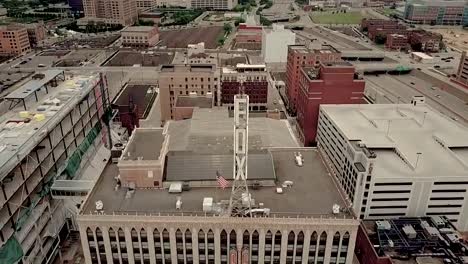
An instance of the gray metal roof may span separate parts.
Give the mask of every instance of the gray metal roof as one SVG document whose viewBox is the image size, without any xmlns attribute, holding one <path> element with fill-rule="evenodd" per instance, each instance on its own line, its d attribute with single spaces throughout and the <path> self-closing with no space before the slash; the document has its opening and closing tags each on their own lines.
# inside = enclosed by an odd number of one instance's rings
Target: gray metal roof
<svg viewBox="0 0 468 264">
<path fill-rule="evenodd" d="M 63 73 L 63 70 L 48 70 L 44 72 L 40 72 L 45 75 L 45 77 L 39 80 L 35 79 L 33 79 L 29 81 L 19 88 L 9 94 L 4 98 L 9 99 L 22 99 L 26 98 L 32 94 L 33 93 L 40 89 L 46 84 L 59 75 Z"/>
<path fill-rule="evenodd" d="M 166 181 L 189 181 L 216 180 L 216 171 L 218 171 L 228 180 L 233 179 L 233 155 L 225 154 L 213 154 L 201 155 L 197 153 L 178 151 L 171 151 L 167 153 L 166 170 Z M 267 152 L 261 153 L 249 154 L 248 159 L 248 179 L 257 180 L 276 179 L 273 161 L 271 153 Z"/>
</svg>

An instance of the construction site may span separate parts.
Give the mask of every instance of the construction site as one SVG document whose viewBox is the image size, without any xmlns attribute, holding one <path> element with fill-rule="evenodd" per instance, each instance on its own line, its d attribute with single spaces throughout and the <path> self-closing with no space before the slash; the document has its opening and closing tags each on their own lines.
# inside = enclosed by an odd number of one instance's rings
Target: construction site
<svg viewBox="0 0 468 264">
<path fill-rule="evenodd" d="M 172 52 L 164 52 L 142 51 L 141 52 L 135 51 L 119 51 L 105 61 L 102 66 L 132 66 L 137 65 L 145 67 L 150 67 L 159 66 L 163 64 L 167 64 L 172 62 L 174 55 Z"/>
</svg>

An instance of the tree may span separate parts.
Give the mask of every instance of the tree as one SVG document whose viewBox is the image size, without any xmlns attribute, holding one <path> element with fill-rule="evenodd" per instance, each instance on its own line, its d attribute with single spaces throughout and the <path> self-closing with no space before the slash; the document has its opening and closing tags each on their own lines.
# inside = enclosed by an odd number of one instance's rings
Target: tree
<svg viewBox="0 0 468 264">
<path fill-rule="evenodd" d="M 223 27 L 225 34 L 229 34 L 232 30 L 232 25 L 229 23 L 225 23 Z"/>
<path fill-rule="evenodd" d="M 245 19 L 241 17 L 237 18 L 236 17 L 236 21 L 235 19 L 234 24 L 236 27 L 239 26 L 240 23 L 245 23 Z"/>
<path fill-rule="evenodd" d="M 376 35 L 375 38 L 375 43 L 378 44 L 385 44 L 387 37 L 384 35 L 378 34 L 380 35 Z"/>
<path fill-rule="evenodd" d="M 217 41 L 219 46 L 220 46 L 224 45 L 225 41 L 225 37 L 223 36 L 219 36 Z"/>
</svg>

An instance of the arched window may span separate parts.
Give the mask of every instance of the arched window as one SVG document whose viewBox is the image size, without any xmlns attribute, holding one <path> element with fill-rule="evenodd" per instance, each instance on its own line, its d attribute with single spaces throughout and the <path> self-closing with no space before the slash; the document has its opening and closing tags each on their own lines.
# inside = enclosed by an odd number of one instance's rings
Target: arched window
<svg viewBox="0 0 468 264">
<path fill-rule="evenodd" d="M 204 231 L 200 229 L 198 233 L 198 243 L 199 259 L 199 263 L 202 264 L 206 264 L 206 260 L 207 260 L 206 256 L 207 252 L 206 249 L 206 244 L 205 235 Z"/>
<path fill-rule="evenodd" d="M 350 236 L 349 232 L 346 232 L 343 236 L 342 240 L 340 253 L 339 258 L 338 264 L 339 263 L 346 263 L 348 251 L 349 244 L 350 240 Z"/>
<path fill-rule="evenodd" d="M 100 228 L 98 226 L 96 229 L 96 240 L 99 254 L 100 262 L 102 264 L 107 264 L 107 260 L 106 256 L 104 243 L 103 234 Z"/>
<path fill-rule="evenodd" d="M 252 233 L 252 237 L 251 254 L 251 264 L 258 264 L 259 262 L 258 257 L 259 259 L 259 234 L 257 230 L 256 230 Z"/>
<path fill-rule="evenodd" d="M 183 251 L 184 251 L 183 239 L 183 235 L 180 229 L 177 229 L 176 232 L 176 243 L 177 259 L 177 263 L 184 263 L 184 255 Z"/>
<path fill-rule="evenodd" d="M 140 246 L 139 237 L 137 231 L 133 227 L 131 231 L 131 236 L 133 251 L 134 258 L 135 264 L 137 264 L 141 263 L 142 257 Z"/>
<path fill-rule="evenodd" d="M 281 232 L 278 230 L 275 235 L 274 240 L 273 258 L 273 264 L 280 263 L 281 248 L 282 236 Z"/>
<path fill-rule="evenodd" d="M 98 263 L 97 245 L 97 241 L 95 239 L 94 234 L 91 228 L 88 227 L 87 230 L 87 235 L 88 243 L 90 250 L 91 259 L 92 259 L 94 263 Z"/>
<path fill-rule="evenodd" d="M 168 233 L 167 229 L 164 229 L 162 233 L 163 247 L 164 264 L 171 264 L 172 259 L 171 258 L 170 238 L 169 231 Z"/>
<path fill-rule="evenodd" d="M 272 262 L 273 243 L 273 235 L 271 231 L 270 230 L 266 232 L 265 239 L 265 245 L 264 260 L 266 264 L 268 264 Z"/>
<path fill-rule="evenodd" d="M 214 232 L 210 229 L 207 234 L 207 238 L 208 254 L 208 258 L 207 262 L 210 263 L 214 263 L 215 261 L 215 245 Z"/>
<path fill-rule="evenodd" d="M 331 253 L 330 259 L 330 263 L 332 264 L 336 264 L 338 260 L 338 258 L 337 260 L 339 248 L 340 238 L 340 233 L 338 232 L 337 231 L 333 237 Z"/>
<path fill-rule="evenodd" d="M 228 241 L 227 232 L 224 230 L 222 230 L 220 236 L 221 255 L 221 263 L 226 263 L 228 262 L 227 257 L 228 259 Z"/>
<path fill-rule="evenodd" d="M 294 251 L 295 241 L 295 233 L 292 231 L 290 231 L 288 235 L 287 244 L 287 248 L 286 263 L 288 264 L 292 264 L 293 262 Z"/>
<path fill-rule="evenodd" d="M 111 251 L 112 255 L 113 263 L 119 264 L 120 263 L 119 244 L 117 239 L 117 235 L 114 229 L 112 227 L 110 228 L 109 229 L 109 238 L 111 246 Z"/>
<path fill-rule="evenodd" d="M 294 263 L 299 264 L 303 263 L 302 262 L 302 260 L 304 241 L 304 233 L 301 231 L 300 231 L 296 239 L 296 249 L 295 254 Z"/>
<path fill-rule="evenodd" d="M 122 228 L 119 228 L 117 233 L 118 237 L 119 245 L 120 249 L 120 253 L 122 257 L 122 263 L 129 263 L 128 258 L 125 233 Z"/>
<path fill-rule="evenodd" d="M 243 245 L 246 246 L 250 246 L 250 235 L 248 231 L 249 230 L 245 230 L 243 234 Z"/>
<path fill-rule="evenodd" d="M 186 264 L 192 264 L 193 262 L 193 256 L 192 239 L 192 234 L 190 230 L 188 228 L 185 232 L 185 241 L 186 259 Z"/>
<path fill-rule="evenodd" d="M 310 241 L 309 251 L 308 258 L 308 263 L 311 264 L 315 263 L 315 257 L 317 252 L 317 248 L 318 236 L 317 232 L 314 231 L 311 236 Z"/>
<path fill-rule="evenodd" d="M 319 241 L 318 255 L 317 264 L 322 264 L 324 263 L 324 259 L 326 254 L 326 248 L 327 234 L 324 230 L 320 236 Z"/>
<path fill-rule="evenodd" d="M 161 240 L 161 235 L 158 229 L 154 229 L 153 232 L 153 236 L 155 252 L 156 263 L 158 264 L 162 263 L 163 256 L 163 252 Z"/>
</svg>

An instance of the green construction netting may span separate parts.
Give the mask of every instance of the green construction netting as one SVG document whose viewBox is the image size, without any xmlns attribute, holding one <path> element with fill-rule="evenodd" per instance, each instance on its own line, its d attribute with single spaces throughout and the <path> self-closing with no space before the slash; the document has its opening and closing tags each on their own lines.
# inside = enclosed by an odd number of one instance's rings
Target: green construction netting
<svg viewBox="0 0 468 264">
<path fill-rule="evenodd" d="M 68 160 L 65 168 L 63 171 L 59 170 L 55 176 L 49 179 L 45 179 L 46 181 L 39 192 L 37 197 L 32 201 L 30 206 L 22 210 L 18 219 L 15 226 L 16 231 L 20 230 L 31 214 L 33 209 L 34 209 L 42 198 L 50 193 L 50 189 L 56 178 L 63 173 L 67 174 L 67 179 L 72 179 L 75 175 L 76 171 L 79 169 L 81 162 L 83 156 L 98 136 L 102 128 L 100 123 L 97 123 L 91 130 L 87 135 L 83 141 L 78 147 Z M 4 262 L 0 262 L 2 264 Z"/>
<path fill-rule="evenodd" d="M 70 179 L 74 178 L 75 174 L 79 168 L 81 163 L 82 158 L 83 156 L 92 144 L 99 134 L 101 130 L 101 124 L 97 123 L 86 136 L 85 138 L 68 160 L 67 165 L 65 169 L 65 173 L 67 174 L 67 178 Z"/>
<path fill-rule="evenodd" d="M 412 70 L 410 68 L 405 66 L 400 65 L 396 67 L 396 70 L 399 71 L 407 71 Z"/>
<path fill-rule="evenodd" d="M 5 264 L 13 264 L 15 263 L 21 259 L 23 255 L 23 251 L 20 244 L 19 243 L 15 237 L 14 236 L 10 238 L 0 250 L 0 263 Z"/>
</svg>

